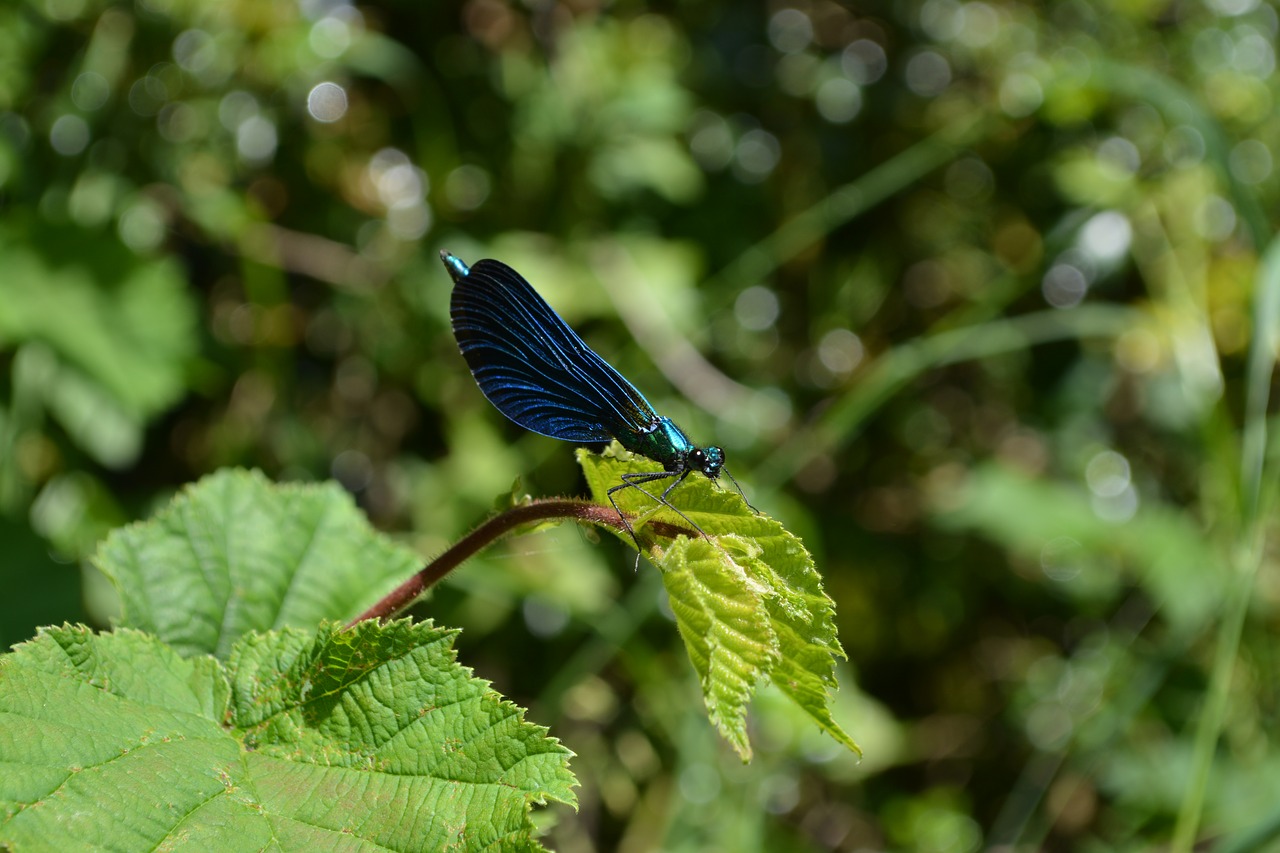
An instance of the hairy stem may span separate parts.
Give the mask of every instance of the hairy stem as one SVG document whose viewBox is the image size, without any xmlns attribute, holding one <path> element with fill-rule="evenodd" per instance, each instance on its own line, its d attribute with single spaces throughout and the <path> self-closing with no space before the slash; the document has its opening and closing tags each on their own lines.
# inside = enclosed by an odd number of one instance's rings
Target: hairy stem
<svg viewBox="0 0 1280 853">
<path fill-rule="evenodd" d="M 629 531 L 630 524 L 617 510 L 578 500 L 558 498 L 538 500 L 506 510 L 488 519 L 351 622 L 348 627 L 369 619 L 388 619 L 403 611 L 439 581 L 469 558 L 520 526 L 534 522 L 559 519 L 604 526 L 620 531 Z M 677 525 L 652 520 L 645 526 L 659 536 L 667 538 L 693 533 Z"/>
</svg>

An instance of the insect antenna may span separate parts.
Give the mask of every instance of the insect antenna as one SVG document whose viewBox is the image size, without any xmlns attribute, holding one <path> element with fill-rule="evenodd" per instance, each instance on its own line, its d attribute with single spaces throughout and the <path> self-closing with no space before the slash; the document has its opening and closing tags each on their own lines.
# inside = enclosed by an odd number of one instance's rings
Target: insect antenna
<svg viewBox="0 0 1280 853">
<path fill-rule="evenodd" d="M 740 485 L 727 468 L 722 468 L 721 472 L 728 476 L 735 487 L 739 492 L 745 503 L 755 514 L 759 515 L 760 511 L 750 503 Z"/>
</svg>

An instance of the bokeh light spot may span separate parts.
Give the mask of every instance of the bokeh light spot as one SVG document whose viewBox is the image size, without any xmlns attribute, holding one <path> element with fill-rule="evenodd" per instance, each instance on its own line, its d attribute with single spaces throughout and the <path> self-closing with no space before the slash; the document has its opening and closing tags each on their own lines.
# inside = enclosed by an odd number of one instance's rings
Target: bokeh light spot
<svg viewBox="0 0 1280 853">
<path fill-rule="evenodd" d="M 776 166 L 781 156 L 780 146 L 777 138 L 768 132 L 758 128 L 745 132 L 738 142 L 735 151 L 735 173 L 742 181 L 755 182 L 762 180 L 770 174 Z"/>
<path fill-rule="evenodd" d="M 1251 185 L 1262 183 L 1270 176 L 1273 168 L 1273 158 L 1270 149 L 1259 140 L 1244 140 L 1233 147 L 1229 156 L 1229 165 L 1232 175 L 1243 183 Z"/>
<path fill-rule="evenodd" d="M 161 136 L 169 142 L 178 143 L 186 142 L 200 135 L 204 129 L 203 118 L 197 110 L 185 102 L 178 102 L 165 105 L 157 118 L 157 128 Z"/>
<path fill-rule="evenodd" d="M 1226 17 L 1240 16 L 1252 11 L 1259 5 L 1260 0 L 1207 0 L 1206 5 L 1218 15 Z"/>
<path fill-rule="evenodd" d="M 82 16 L 86 6 L 86 0 L 46 0 L 43 4 L 45 12 L 50 19 L 62 21 L 70 21 Z"/>
<path fill-rule="evenodd" d="M 1081 270 L 1071 264 L 1059 263 L 1050 268 L 1042 279 L 1042 292 L 1046 301 L 1052 306 L 1061 309 L 1075 307 L 1083 300 L 1088 290 L 1088 282 Z"/>
<path fill-rule="evenodd" d="M 401 203 L 390 208 L 387 213 L 387 220 L 388 228 L 395 237 L 403 241 L 414 241 L 426 234 L 432 223 L 431 211 L 419 199 L 417 202 Z"/>
<path fill-rule="evenodd" d="M 89 127 L 83 118 L 72 114 L 66 114 L 58 118 L 51 126 L 49 136 L 51 146 L 59 154 L 65 156 L 74 156 L 80 154 L 88 144 L 90 137 Z"/>
<path fill-rule="evenodd" d="M 404 152 L 394 148 L 384 148 L 375 153 L 371 159 L 367 171 L 374 187 L 379 201 L 388 208 L 420 200 L 425 196 L 427 185 L 425 173 L 415 167 L 410 159 Z"/>
<path fill-rule="evenodd" d="M 312 50 L 317 56 L 327 59 L 335 59 L 341 56 L 349 48 L 351 41 L 351 34 L 349 25 L 341 18 L 331 15 L 323 18 L 313 24 L 309 31 L 308 42 Z"/>
<path fill-rule="evenodd" d="M 1000 106 L 1005 113 L 1015 118 L 1027 116 L 1036 111 L 1042 105 L 1044 98 L 1043 88 L 1037 78 L 1025 72 L 1014 72 L 1006 77 L 1001 84 L 998 95 Z"/>
<path fill-rule="evenodd" d="M 919 18 L 921 27 L 930 38 L 939 42 L 946 42 L 955 39 L 964 27 L 964 7 L 956 0 L 927 0 L 921 8 Z"/>
<path fill-rule="evenodd" d="M 1238 221 L 1235 209 L 1231 202 L 1219 195 L 1213 194 L 1202 200 L 1196 212 L 1195 221 L 1196 230 L 1205 239 L 1213 241 L 1223 241 L 1232 234 Z"/>
<path fill-rule="evenodd" d="M 165 63 L 158 63 L 149 70 L 147 74 L 133 83 L 129 90 L 128 101 L 131 109 L 140 116 L 154 116 L 170 100 L 177 94 L 166 80 L 170 77 L 169 70 L 173 67 Z"/>
<path fill-rule="evenodd" d="M 1079 561 L 1081 557 L 1081 544 L 1075 539 L 1068 536 L 1058 536 L 1045 543 L 1040 550 L 1040 565 L 1045 576 L 1054 581 L 1065 582 L 1075 579 L 1080 574 Z"/>
<path fill-rule="evenodd" d="M 773 290 L 757 285 L 748 288 L 740 293 L 735 301 L 734 310 L 736 319 L 742 327 L 754 331 L 759 331 L 769 328 L 775 324 L 780 314 L 779 300 Z"/>
<path fill-rule="evenodd" d="M 1204 138 L 1198 130 L 1186 125 L 1181 125 L 1170 130 L 1163 141 L 1162 152 L 1165 160 L 1171 165 L 1177 167 L 1192 165 L 1201 161 L 1205 155 L 1206 149 Z"/>
<path fill-rule="evenodd" d="M 963 6 L 963 26 L 958 35 L 959 41 L 971 48 L 980 48 L 992 44 L 1000 34 L 1001 23 L 1000 14 L 990 5 L 984 2 L 969 2 Z"/>
<path fill-rule="evenodd" d="M 768 37 L 772 45 L 782 53 L 795 53 L 804 49 L 810 44 L 813 38 L 813 24 L 807 14 L 795 8 L 784 8 L 775 13 L 771 18 L 768 25 Z"/>
<path fill-rule="evenodd" d="M 935 97 L 945 91 L 951 83 L 952 75 L 950 64 L 941 54 L 933 51 L 919 52 L 909 60 L 906 67 L 905 80 L 907 86 L 913 93 L 922 97 Z"/>
<path fill-rule="evenodd" d="M 94 71 L 86 71 L 77 76 L 71 90 L 71 98 L 76 107 L 84 111 L 89 112 L 99 109 L 105 104 L 110 94 L 110 85 L 104 76 Z"/>
<path fill-rule="evenodd" d="M 491 180 L 488 172 L 478 166 L 468 164 L 457 167 L 446 176 L 443 187 L 445 196 L 453 207 L 459 210 L 470 211 L 479 208 L 489 197 L 491 190 Z"/>
<path fill-rule="evenodd" d="M 735 145 L 733 132 L 727 120 L 715 113 L 707 110 L 699 110 L 692 119 L 689 141 L 690 150 L 705 170 L 716 171 L 723 169 L 731 163 L 734 155 Z"/>
<path fill-rule="evenodd" d="M 217 47 L 210 35 L 199 29 L 189 29 L 179 34 L 174 40 L 172 54 L 177 65 L 198 78 L 203 77 L 217 59 Z"/>
<path fill-rule="evenodd" d="M 1085 474 L 1087 484 L 1093 493 L 1101 497 L 1116 497 L 1127 489 L 1131 482 L 1131 469 L 1128 460 L 1121 454 L 1113 450 L 1105 450 L 1097 453 L 1087 462 Z"/>
<path fill-rule="evenodd" d="M 868 39 L 858 39 L 847 46 L 842 52 L 840 61 L 843 73 L 856 83 L 864 86 L 873 83 L 882 78 L 887 68 L 887 57 L 883 48 L 875 42 Z"/>
<path fill-rule="evenodd" d="M 234 133 L 248 119 L 259 114 L 259 106 L 256 98 L 248 92 L 237 90 L 228 93 L 220 100 L 218 108 L 219 121 L 225 129 Z"/>
<path fill-rule="evenodd" d="M 825 81 L 819 88 L 815 97 L 815 104 L 820 114 L 827 120 L 835 124 L 847 123 L 857 116 L 861 108 L 862 100 L 860 86 L 842 76 Z"/>
<path fill-rule="evenodd" d="M 1029 741 L 1038 748 L 1047 752 L 1061 749 L 1069 739 L 1074 728 L 1070 713 L 1059 702 L 1050 701 L 1036 704 L 1027 715 L 1026 727 Z"/>
<path fill-rule="evenodd" d="M 1276 64 L 1275 49 L 1271 40 L 1255 30 L 1241 35 L 1236 42 L 1232 51 L 1231 66 L 1238 71 L 1262 79 L 1269 78 L 1275 70 Z"/>
<path fill-rule="evenodd" d="M 1105 496 L 1096 494 L 1092 496 L 1091 507 L 1098 518 L 1111 524 L 1121 524 L 1131 520 L 1135 516 L 1140 503 L 1137 492 L 1130 483 L 1115 495 Z"/>
<path fill-rule="evenodd" d="M 240 124 L 236 132 L 236 140 L 237 150 L 242 160 L 253 165 L 263 164 L 271 160 L 275 153 L 278 143 L 278 136 L 275 124 L 258 114 L 250 117 Z"/>
<path fill-rule="evenodd" d="M 1113 263 L 1124 257 L 1128 251 L 1132 240 L 1132 227 L 1127 217 L 1116 211 L 1103 211 L 1090 218 L 1081 229 L 1079 240 L 1080 248 L 1095 260 L 1105 263 Z"/>
<path fill-rule="evenodd" d="M 570 615 L 564 607 L 554 602 L 535 596 L 530 596 L 523 602 L 522 613 L 525 623 L 531 633 L 538 637 L 549 638 L 560 634 L 569 623 Z"/>
<path fill-rule="evenodd" d="M 356 450 L 345 450 L 337 455 L 333 460 L 330 467 L 330 474 L 340 482 L 347 491 L 354 493 L 359 493 L 367 489 L 373 479 L 374 470 L 372 462 L 366 453 Z"/>
<path fill-rule="evenodd" d="M 346 114 L 348 106 L 348 100 L 345 88 L 335 83 L 327 81 L 318 84 L 310 90 L 307 100 L 307 109 L 311 116 L 320 122 L 329 123 L 338 121 Z"/>
<path fill-rule="evenodd" d="M 958 201 L 965 202 L 984 199 L 990 196 L 994 188 L 994 174 L 988 165 L 977 157 L 970 156 L 958 159 L 947 168 L 944 176 L 945 186 L 949 195 Z"/>
<path fill-rule="evenodd" d="M 825 333 L 818 345 L 818 356 L 824 367 L 836 377 L 841 379 L 851 373 L 863 359 L 864 347 L 859 337 L 849 329 L 838 328 Z"/>
<path fill-rule="evenodd" d="M 1118 136 L 1113 136 L 1100 143 L 1096 151 L 1099 161 L 1123 172 L 1130 175 L 1135 174 L 1141 166 L 1141 156 L 1136 146 L 1128 139 Z"/>
<path fill-rule="evenodd" d="M 1132 373 L 1140 374 L 1152 372 L 1160 365 L 1163 351 L 1159 337 L 1150 330 L 1142 327 L 1137 327 L 1125 331 L 1117 340 L 1114 347 L 1116 362 L 1124 369 Z"/>
<path fill-rule="evenodd" d="M 163 212 L 156 203 L 143 197 L 130 206 L 120 215 L 117 228 L 121 240 L 137 253 L 147 253 L 157 248 L 165 237 L 167 225 Z"/>
</svg>

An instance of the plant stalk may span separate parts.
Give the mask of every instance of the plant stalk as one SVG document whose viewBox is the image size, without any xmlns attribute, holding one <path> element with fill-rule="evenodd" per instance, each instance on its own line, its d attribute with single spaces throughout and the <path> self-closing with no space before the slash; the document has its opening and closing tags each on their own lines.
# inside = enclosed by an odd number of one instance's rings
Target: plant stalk
<svg viewBox="0 0 1280 853">
<path fill-rule="evenodd" d="M 468 559 L 494 542 L 521 526 L 535 522 L 559 519 L 609 527 L 619 531 L 630 531 L 631 526 L 617 510 L 580 500 L 556 498 L 538 500 L 508 509 L 488 519 L 367 610 L 351 621 L 347 627 L 372 619 L 389 619 L 406 609 L 442 579 Z M 680 526 L 660 521 L 651 521 L 644 525 L 662 537 L 673 538 L 687 531 Z"/>
</svg>

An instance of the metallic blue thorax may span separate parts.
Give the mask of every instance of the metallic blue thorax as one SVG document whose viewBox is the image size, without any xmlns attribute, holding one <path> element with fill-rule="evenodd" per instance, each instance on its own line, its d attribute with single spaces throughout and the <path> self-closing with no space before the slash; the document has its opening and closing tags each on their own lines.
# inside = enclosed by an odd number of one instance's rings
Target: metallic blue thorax
<svg viewBox="0 0 1280 853">
<path fill-rule="evenodd" d="M 679 427 L 666 417 L 658 417 L 647 429 L 627 432 L 614 437 L 628 450 L 659 462 L 669 471 L 681 471 L 685 468 L 687 456 L 695 447 Z"/>
</svg>

